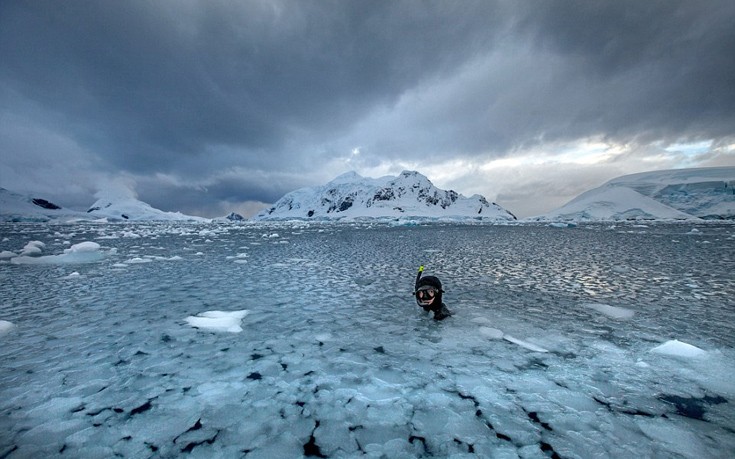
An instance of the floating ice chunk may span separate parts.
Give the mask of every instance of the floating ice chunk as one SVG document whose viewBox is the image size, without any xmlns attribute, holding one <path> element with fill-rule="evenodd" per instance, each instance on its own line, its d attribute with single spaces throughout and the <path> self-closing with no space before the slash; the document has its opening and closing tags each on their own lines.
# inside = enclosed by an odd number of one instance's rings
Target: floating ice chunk
<svg viewBox="0 0 735 459">
<path fill-rule="evenodd" d="M 29 256 L 31 257 L 36 256 L 40 256 L 42 252 L 45 247 L 45 243 L 38 241 L 29 241 L 26 245 L 22 250 L 20 256 Z"/>
<path fill-rule="evenodd" d="M 504 337 L 504 333 L 500 330 L 495 328 L 487 327 L 480 327 L 479 331 L 481 335 L 490 339 L 501 339 Z"/>
<path fill-rule="evenodd" d="M 550 351 L 541 347 L 525 341 L 518 339 L 506 334 L 502 338 L 510 342 L 518 345 L 534 352 L 538 352 L 545 353 Z"/>
<path fill-rule="evenodd" d="M 149 263 L 153 261 L 152 259 L 148 258 L 135 257 L 131 259 L 126 261 L 125 263 L 132 264 L 138 264 Z"/>
<path fill-rule="evenodd" d="M 99 251 L 101 247 L 98 243 L 90 241 L 86 241 L 74 245 L 70 248 L 65 250 L 65 253 L 79 253 L 94 252 Z"/>
<path fill-rule="evenodd" d="M 617 319 L 627 319 L 632 318 L 635 312 L 631 310 L 624 308 L 616 307 L 604 304 L 596 303 L 589 303 L 584 305 L 585 307 L 594 310 L 612 318 Z"/>
<path fill-rule="evenodd" d="M 650 350 L 652 352 L 675 357 L 692 358 L 697 358 L 706 356 L 707 352 L 695 346 L 676 340 L 671 340 Z"/>
<path fill-rule="evenodd" d="M 11 322 L 4 320 L 0 320 L 0 336 L 4 335 L 12 331 L 15 327 L 15 325 Z"/>
<path fill-rule="evenodd" d="M 8 259 L 13 258 L 19 256 L 16 253 L 8 251 L 4 251 L 0 252 L 0 260 Z"/>
<path fill-rule="evenodd" d="M 37 257 L 35 256 L 21 256 L 11 259 L 11 264 L 56 264 L 79 263 L 89 263 L 101 261 L 107 255 L 100 250 L 100 245 L 94 242 L 88 241 L 73 245 L 69 249 L 65 249 L 63 254 Z M 116 249 L 112 249 L 109 253 L 114 253 Z"/>
<path fill-rule="evenodd" d="M 80 278 L 81 276 L 81 274 L 79 272 L 75 271 L 64 277 L 62 278 L 65 279 L 73 279 Z"/>
<path fill-rule="evenodd" d="M 249 262 L 245 259 L 249 257 L 247 253 L 238 253 L 237 255 L 233 256 L 227 256 L 226 259 L 230 260 L 234 260 L 234 263 L 244 264 Z"/>
<path fill-rule="evenodd" d="M 314 336 L 315 340 L 322 343 L 325 342 L 330 341 L 332 337 L 330 333 L 323 333 Z"/>
<path fill-rule="evenodd" d="M 223 332 L 238 333 L 242 331 L 240 324 L 242 319 L 250 312 L 247 310 L 241 310 L 237 311 L 208 311 L 201 313 L 196 316 L 189 316 L 185 319 L 191 326 L 195 328 L 218 332 Z"/>
</svg>

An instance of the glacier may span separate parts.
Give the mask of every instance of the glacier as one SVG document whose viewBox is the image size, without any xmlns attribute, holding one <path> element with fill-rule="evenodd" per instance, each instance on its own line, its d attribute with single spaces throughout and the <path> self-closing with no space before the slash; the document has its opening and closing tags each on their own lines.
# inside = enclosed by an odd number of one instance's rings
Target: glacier
<svg viewBox="0 0 735 459">
<path fill-rule="evenodd" d="M 716 220 L 735 220 L 735 167 L 710 167 L 646 172 L 617 177 L 597 188 L 584 192 L 563 206 L 543 215 L 529 218 L 530 221 L 604 221 L 637 220 L 691 220 L 695 219 Z"/>
<path fill-rule="evenodd" d="M 726 458 L 735 450 L 735 277 L 735 225 L 715 222 L 684 221 L 671 224 L 603 223 L 561 228 L 541 224 L 479 225 L 440 223 L 395 226 L 379 222 L 222 224 L 182 223 L 0 223 L 0 392 L 0 457 L 10 459 L 33 457 L 205 457 L 209 458 L 380 457 L 628 458 L 639 457 Z M 442 279 L 453 317 L 438 323 L 420 309 L 411 296 L 417 266 Z M 46 260 L 38 263 L 12 263 L 20 256 Z"/>
</svg>

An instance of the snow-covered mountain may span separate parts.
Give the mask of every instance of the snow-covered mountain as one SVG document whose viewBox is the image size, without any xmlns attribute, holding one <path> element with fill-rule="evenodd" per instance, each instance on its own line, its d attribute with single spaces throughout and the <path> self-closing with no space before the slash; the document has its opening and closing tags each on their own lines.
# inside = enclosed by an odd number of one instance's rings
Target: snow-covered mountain
<svg viewBox="0 0 735 459">
<path fill-rule="evenodd" d="M 618 177 L 597 188 L 585 192 L 560 208 L 530 220 L 568 220 L 581 221 L 610 220 L 651 220 L 716 219 L 735 220 L 735 167 L 713 167 L 646 172 Z"/>
<path fill-rule="evenodd" d="M 284 219 L 295 218 L 329 220 L 348 218 L 398 218 L 402 217 L 475 219 L 508 221 L 515 220 L 515 216 L 495 203 L 488 202 L 483 196 L 475 195 L 468 198 L 451 190 L 447 191 L 438 189 L 423 175 L 414 171 L 404 171 L 398 177 L 388 176 L 376 179 L 363 177 L 354 172 L 349 172 L 338 177 L 325 185 L 300 189 L 286 194 L 272 207 L 261 212 L 253 218 L 257 220 Z"/>
<path fill-rule="evenodd" d="M 157 209 L 142 201 L 130 196 L 123 194 L 115 194 L 103 193 L 98 195 L 99 199 L 86 211 L 88 215 L 97 219 L 104 218 L 109 220 L 120 221 L 199 221 L 204 222 L 210 220 L 201 217 L 191 216 L 183 214 L 179 212 L 168 212 Z"/>
<path fill-rule="evenodd" d="M 0 187 L 0 221 L 29 222 L 44 222 L 52 220 L 69 220 L 85 218 L 85 213 L 66 209 L 56 204 L 41 198 L 36 198 L 19 194 Z"/>
<path fill-rule="evenodd" d="M 0 221 L 27 222 L 35 222 L 107 219 L 109 221 L 209 221 L 208 219 L 171 212 L 167 212 L 154 208 L 146 203 L 124 194 L 102 193 L 97 201 L 85 212 L 70 210 L 45 199 L 26 196 L 5 189 L 0 187 Z"/>
</svg>

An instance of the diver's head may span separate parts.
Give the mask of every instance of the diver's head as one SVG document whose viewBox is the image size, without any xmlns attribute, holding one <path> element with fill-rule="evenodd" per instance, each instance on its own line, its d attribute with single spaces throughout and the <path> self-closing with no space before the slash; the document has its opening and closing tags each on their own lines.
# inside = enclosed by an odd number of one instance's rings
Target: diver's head
<svg viewBox="0 0 735 459">
<path fill-rule="evenodd" d="M 415 296 L 418 305 L 425 308 L 432 308 L 435 306 L 440 306 L 442 302 L 442 293 L 443 293 L 441 281 L 436 276 L 424 276 L 419 279 L 416 284 Z"/>
</svg>

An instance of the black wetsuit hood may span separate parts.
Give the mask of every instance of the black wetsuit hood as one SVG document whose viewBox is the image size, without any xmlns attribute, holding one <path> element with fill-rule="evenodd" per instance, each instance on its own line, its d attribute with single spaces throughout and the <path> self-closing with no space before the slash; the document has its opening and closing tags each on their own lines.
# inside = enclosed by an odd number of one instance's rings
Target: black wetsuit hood
<svg viewBox="0 0 735 459">
<path fill-rule="evenodd" d="M 426 310 L 436 311 L 441 307 L 442 303 L 442 293 L 443 293 L 441 281 L 437 277 L 433 276 L 424 276 L 416 281 L 415 290 L 417 290 L 423 286 L 430 286 L 434 287 L 437 291 L 437 295 L 434 301 L 431 305 L 427 306 L 420 305 Z M 418 305 L 418 298 L 417 303 Z"/>
</svg>

